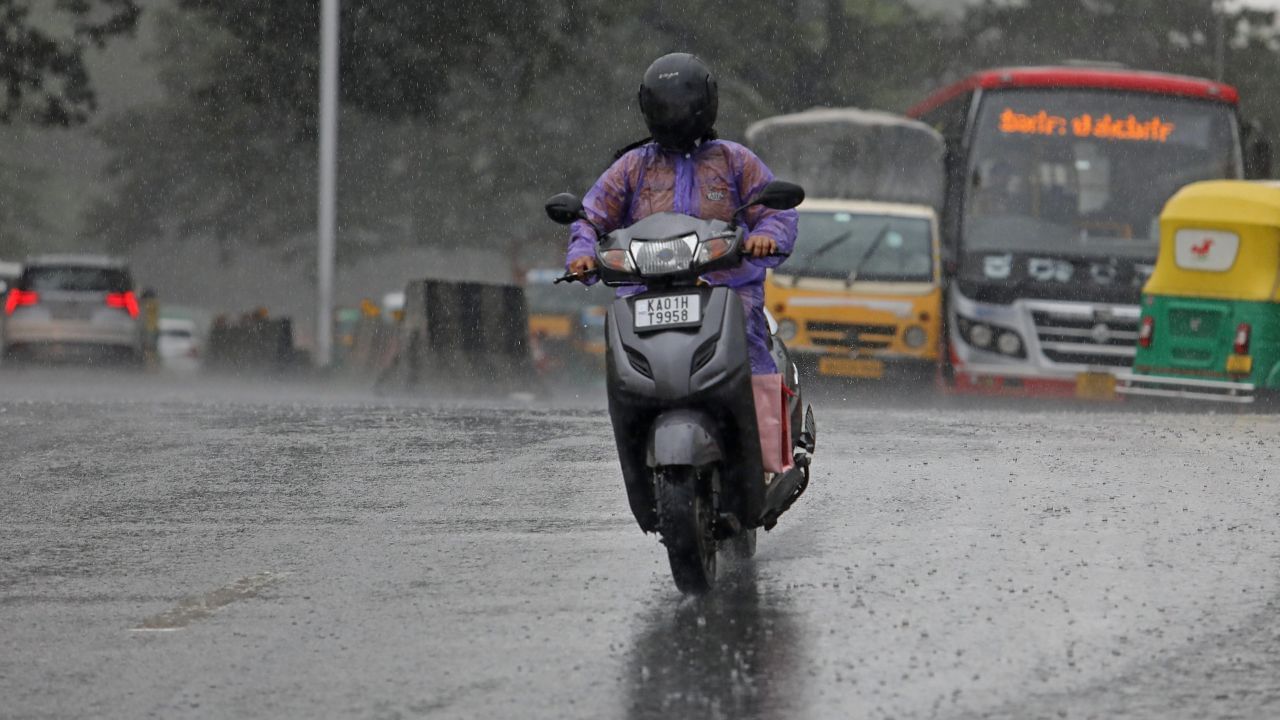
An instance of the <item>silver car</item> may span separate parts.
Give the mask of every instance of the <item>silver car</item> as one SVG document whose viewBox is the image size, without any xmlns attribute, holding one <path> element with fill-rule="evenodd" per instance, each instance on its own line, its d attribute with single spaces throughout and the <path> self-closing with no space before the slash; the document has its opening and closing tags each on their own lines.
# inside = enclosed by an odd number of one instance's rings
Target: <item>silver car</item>
<svg viewBox="0 0 1280 720">
<path fill-rule="evenodd" d="M 0 346 L 5 360 L 31 360 L 141 363 L 143 358 L 143 336 L 139 313 L 139 304 L 127 266 L 118 260 L 97 256 L 43 256 L 27 261 L 21 275 L 5 297 Z"/>
</svg>

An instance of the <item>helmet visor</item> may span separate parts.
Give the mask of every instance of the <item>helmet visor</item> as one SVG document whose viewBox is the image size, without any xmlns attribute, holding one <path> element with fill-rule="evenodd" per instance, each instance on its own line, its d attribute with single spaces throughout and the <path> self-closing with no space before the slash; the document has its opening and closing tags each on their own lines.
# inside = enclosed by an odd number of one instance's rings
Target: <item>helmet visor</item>
<svg viewBox="0 0 1280 720">
<path fill-rule="evenodd" d="M 700 121 L 701 108 L 697 108 L 685 98 L 673 99 L 659 97 L 654 94 L 649 94 L 644 108 L 646 123 L 651 134 L 658 143 L 669 148 L 682 148 L 694 143 L 704 131 Z"/>
</svg>

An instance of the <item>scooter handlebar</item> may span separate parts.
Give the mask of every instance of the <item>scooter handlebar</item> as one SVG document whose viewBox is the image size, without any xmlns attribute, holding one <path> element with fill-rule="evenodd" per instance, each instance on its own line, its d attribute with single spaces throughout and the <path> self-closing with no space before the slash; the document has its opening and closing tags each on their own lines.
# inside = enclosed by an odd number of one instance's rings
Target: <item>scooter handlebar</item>
<svg viewBox="0 0 1280 720">
<path fill-rule="evenodd" d="M 553 281 L 553 284 L 558 284 L 570 282 L 585 282 L 586 279 L 598 275 L 598 270 L 594 269 L 582 274 L 576 274 L 569 272 Z"/>
</svg>

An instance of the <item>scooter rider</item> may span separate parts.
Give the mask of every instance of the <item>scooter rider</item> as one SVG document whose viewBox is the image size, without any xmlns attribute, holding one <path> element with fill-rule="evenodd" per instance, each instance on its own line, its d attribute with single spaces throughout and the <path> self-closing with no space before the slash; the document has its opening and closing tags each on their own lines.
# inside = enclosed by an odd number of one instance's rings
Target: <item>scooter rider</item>
<svg viewBox="0 0 1280 720">
<path fill-rule="evenodd" d="M 639 104 L 651 137 L 626 150 L 592 187 L 582 203 L 589 217 L 605 233 L 660 212 L 682 213 L 705 219 L 731 221 L 736 210 L 773 179 L 773 174 L 753 152 L 737 143 L 717 139 L 713 129 L 718 109 L 718 86 L 708 67 L 693 54 L 675 53 L 658 58 L 646 71 L 639 92 Z M 768 344 L 769 332 L 764 312 L 764 269 L 778 266 L 794 248 L 798 216 L 795 210 L 777 211 L 758 206 L 745 211 L 742 220 L 749 234 L 744 249 L 751 256 L 737 268 L 711 273 L 704 278 L 707 282 L 732 288 L 739 295 L 745 312 L 752 374 L 765 375 L 777 372 Z M 596 233 L 588 222 L 580 221 L 573 225 L 566 260 L 567 270 L 583 279 L 595 268 Z M 643 292 L 644 287 L 621 288 L 619 295 Z"/>
</svg>

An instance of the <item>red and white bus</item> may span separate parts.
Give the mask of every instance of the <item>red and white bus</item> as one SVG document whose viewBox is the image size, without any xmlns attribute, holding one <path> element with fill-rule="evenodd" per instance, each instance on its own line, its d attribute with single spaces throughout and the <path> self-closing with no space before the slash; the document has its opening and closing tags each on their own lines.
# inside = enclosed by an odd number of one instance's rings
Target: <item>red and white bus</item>
<svg viewBox="0 0 1280 720">
<path fill-rule="evenodd" d="M 947 141 L 947 193 L 943 224 L 948 275 L 946 376 L 955 390 L 1042 395 L 1110 396 L 1114 391 L 1114 374 L 1131 366 L 1138 332 L 1140 291 L 1153 268 L 1158 246 L 1158 216 L 1166 200 L 1180 187 L 1198 180 L 1244 177 L 1247 164 L 1267 173 L 1269 150 L 1260 139 L 1249 142 L 1238 114 L 1238 93 L 1233 87 L 1204 79 L 1107 67 L 1066 66 L 998 69 L 980 72 L 936 92 L 907 113 L 937 128 Z"/>
</svg>

